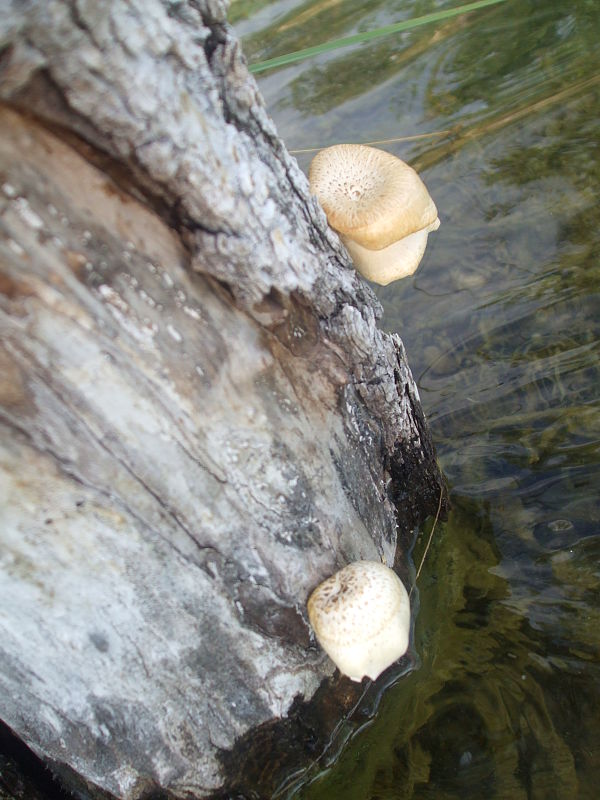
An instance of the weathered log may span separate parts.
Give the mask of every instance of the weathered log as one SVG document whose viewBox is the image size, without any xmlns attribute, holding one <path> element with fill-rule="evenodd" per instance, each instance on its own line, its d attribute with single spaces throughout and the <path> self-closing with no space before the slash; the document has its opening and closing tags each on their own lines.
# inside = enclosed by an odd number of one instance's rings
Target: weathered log
<svg viewBox="0 0 600 800">
<path fill-rule="evenodd" d="M 311 642 L 304 604 L 311 589 L 336 568 L 359 557 L 399 562 L 414 527 L 436 509 L 444 487 L 402 344 L 377 328 L 378 305 L 307 191 L 307 182 L 277 136 L 225 19 L 224 2 L 14 0 L 0 14 L 0 628 L 0 718 L 79 793 L 136 798 L 157 786 L 177 796 L 206 795 L 227 781 L 219 754 L 257 726 L 287 714 L 295 698 L 310 698 L 333 667 Z"/>
</svg>

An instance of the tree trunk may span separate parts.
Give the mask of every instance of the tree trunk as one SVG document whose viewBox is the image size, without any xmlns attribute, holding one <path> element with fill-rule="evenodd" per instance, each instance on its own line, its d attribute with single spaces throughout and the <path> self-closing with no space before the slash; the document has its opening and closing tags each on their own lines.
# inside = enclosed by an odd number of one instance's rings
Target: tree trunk
<svg viewBox="0 0 600 800">
<path fill-rule="evenodd" d="M 0 718 L 66 782 L 84 795 L 136 798 L 157 787 L 178 797 L 207 795 L 227 783 L 221 753 L 257 726 L 287 714 L 295 698 L 309 699 L 334 668 L 311 639 L 304 607 L 315 584 L 347 562 L 365 557 L 404 567 L 403 554 L 415 526 L 435 511 L 445 491 L 401 341 L 377 329 L 378 303 L 351 263 L 274 129 L 225 19 L 225 3 L 214 1 L 121 0 L 12 0 L 0 16 Z"/>
</svg>

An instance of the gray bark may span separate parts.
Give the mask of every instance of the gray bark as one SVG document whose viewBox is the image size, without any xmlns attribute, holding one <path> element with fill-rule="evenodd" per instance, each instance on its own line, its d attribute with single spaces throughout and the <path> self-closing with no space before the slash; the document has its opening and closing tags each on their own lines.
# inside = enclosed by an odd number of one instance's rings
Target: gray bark
<svg viewBox="0 0 600 800">
<path fill-rule="evenodd" d="M 225 19 L 224 2 L 13 0 L 0 16 L 0 719 L 80 792 L 135 799 L 154 786 L 178 796 L 207 795 L 227 779 L 218 755 L 258 725 L 286 715 L 295 697 L 309 699 L 333 667 L 310 640 L 305 599 L 318 582 L 351 559 L 368 558 L 400 563 L 413 527 L 436 510 L 443 485 L 401 341 L 377 329 L 378 303 L 351 263 L 274 129 Z"/>
</svg>

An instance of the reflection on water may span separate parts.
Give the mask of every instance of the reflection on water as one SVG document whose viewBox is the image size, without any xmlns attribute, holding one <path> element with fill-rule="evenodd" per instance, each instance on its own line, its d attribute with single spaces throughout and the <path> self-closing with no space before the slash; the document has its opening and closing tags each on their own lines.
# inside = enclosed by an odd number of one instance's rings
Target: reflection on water
<svg viewBox="0 0 600 800">
<path fill-rule="evenodd" d="M 335 762 L 295 796 L 306 798 L 536 798 L 597 797 L 600 780 L 600 322 L 600 12 L 597 0 L 513 0 L 473 14 L 327 55 L 261 76 L 259 82 L 280 131 L 290 150 L 435 132 L 433 137 L 388 145 L 388 149 L 420 169 L 443 219 L 416 276 L 376 291 L 385 308 L 384 326 L 399 332 L 405 342 L 446 475 L 452 485 L 454 510 L 448 522 L 438 528 L 419 582 L 421 608 L 415 632 L 423 665 L 385 692 L 375 719 L 355 737 Z M 246 0 L 232 6 L 251 61 L 455 5 L 448 0 L 284 1 Z M 424 534 L 416 545 L 416 561 L 424 547 Z M 305 170 L 312 155 L 298 154 Z"/>
</svg>

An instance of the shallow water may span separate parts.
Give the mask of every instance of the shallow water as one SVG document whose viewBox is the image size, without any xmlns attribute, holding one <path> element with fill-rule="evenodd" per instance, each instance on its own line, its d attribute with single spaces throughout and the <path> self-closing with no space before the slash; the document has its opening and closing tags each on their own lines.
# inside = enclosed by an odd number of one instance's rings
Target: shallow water
<svg viewBox="0 0 600 800">
<path fill-rule="evenodd" d="M 294 796 L 305 798 L 512 798 L 594 798 L 600 796 L 600 210 L 600 5 L 597 0 L 511 0 L 470 14 L 324 55 L 257 77 L 271 113 L 290 150 L 431 134 L 384 146 L 418 168 L 437 204 L 442 222 L 415 277 L 376 290 L 385 308 L 384 326 L 403 336 L 455 507 L 447 523 L 438 526 L 419 581 L 421 606 L 415 630 L 422 666 L 386 691 L 374 719 L 357 733 L 336 761 Z M 231 12 L 250 62 L 459 4 L 445 1 L 237 0 Z M 297 153 L 300 165 L 307 170 L 312 153 Z M 415 561 L 424 550 L 425 532 L 416 545 Z"/>
</svg>

